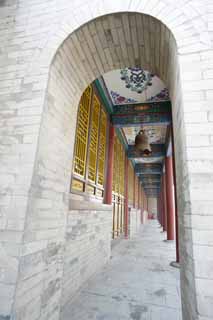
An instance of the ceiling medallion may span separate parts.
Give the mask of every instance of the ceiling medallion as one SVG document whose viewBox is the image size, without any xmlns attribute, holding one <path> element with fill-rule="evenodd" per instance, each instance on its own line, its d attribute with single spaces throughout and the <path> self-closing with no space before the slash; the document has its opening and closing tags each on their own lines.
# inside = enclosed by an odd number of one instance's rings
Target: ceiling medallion
<svg viewBox="0 0 213 320">
<path fill-rule="evenodd" d="M 127 68 L 121 69 L 120 73 L 121 75 L 121 80 L 124 81 L 125 81 L 126 87 L 126 88 L 130 89 L 130 90 L 140 94 L 141 93 L 149 86 L 152 86 L 152 79 L 154 76 L 154 75 L 142 69 L 135 67 L 133 68 Z"/>
</svg>

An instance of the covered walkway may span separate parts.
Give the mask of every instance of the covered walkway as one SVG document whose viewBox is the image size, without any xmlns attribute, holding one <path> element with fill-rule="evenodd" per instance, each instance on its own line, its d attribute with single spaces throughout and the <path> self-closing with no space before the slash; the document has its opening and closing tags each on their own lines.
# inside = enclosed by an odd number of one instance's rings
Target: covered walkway
<svg viewBox="0 0 213 320">
<path fill-rule="evenodd" d="M 181 320 L 180 303 L 179 274 L 179 270 L 169 266 L 170 261 L 175 260 L 175 247 L 174 243 L 163 241 L 165 236 L 157 221 L 153 220 L 141 228 L 139 234 L 129 240 L 123 240 L 113 248 L 111 261 L 94 277 L 83 288 L 75 300 L 65 307 L 61 320 L 120 320 Z"/>
</svg>

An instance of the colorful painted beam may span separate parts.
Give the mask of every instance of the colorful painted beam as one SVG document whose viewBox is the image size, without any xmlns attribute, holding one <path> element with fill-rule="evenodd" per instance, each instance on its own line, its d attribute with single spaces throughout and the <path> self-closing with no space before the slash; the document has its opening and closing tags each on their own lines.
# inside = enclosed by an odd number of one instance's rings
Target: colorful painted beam
<svg viewBox="0 0 213 320">
<path fill-rule="evenodd" d="M 138 151 L 135 147 L 134 145 L 129 145 L 128 148 L 127 154 L 128 158 L 139 158 L 150 159 L 154 158 L 163 157 L 166 155 L 165 145 L 161 144 L 150 144 L 152 152 L 150 155 L 145 155 L 142 151 Z"/>
<path fill-rule="evenodd" d="M 155 126 L 160 125 L 169 125 L 171 122 L 171 115 L 168 113 L 139 113 L 137 114 L 129 114 L 111 115 L 111 120 L 112 124 L 116 127 L 133 127 L 136 125 L 142 125 L 140 126 L 149 125 Z"/>
<path fill-rule="evenodd" d="M 144 188 L 144 191 L 150 193 L 156 193 L 160 191 L 160 189 L 158 188 Z"/>
<path fill-rule="evenodd" d="M 138 172 L 136 171 L 137 176 L 150 175 L 161 175 L 162 171 L 163 170 L 155 169 L 149 170 L 151 169 L 147 170 L 142 170 Z"/>
<path fill-rule="evenodd" d="M 147 177 L 146 176 L 142 176 L 140 179 L 141 181 L 145 183 L 152 182 L 152 183 L 155 182 L 160 182 L 160 175 L 156 177 L 154 176 L 156 175 L 152 175 Z"/>
<path fill-rule="evenodd" d="M 144 191 L 150 191 L 148 192 L 154 191 L 158 191 L 161 189 L 158 187 L 144 187 Z"/>
<path fill-rule="evenodd" d="M 150 190 L 145 190 L 145 193 L 151 195 L 155 195 L 159 194 L 160 191 L 158 190 L 152 190 L 148 191 Z"/>
<path fill-rule="evenodd" d="M 145 185 L 149 185 L 147 184 L 154 185 L 152 184 L 156 185 L 160 185 L 160 180 L 155 181 L 151 182 L 145 182 L 141 179 L 140 178 L 141 183 Z"/>
<path fill-rule="evenodd" d="M 160 181 L 161 179 L 161 175 L 160 174 L 152 175 L 147 175 L 149 174 L 141 176 L 141 179 L 146 182 L 147 181 Z"/>
<path fill-rule="evenodd" d="M 154 174 L 158 174 L 161 175 L 162 171 L 162 164 L 160 163 L 136 163 L 134 168 L 137 175 L 139 175 L 141 173 L 148 176 L 151 173 L 149 172 L 154 172 Z"/>
<path fill-rule="evenodd" d="M 155 183 L 157 182 L 152 183 L 148 182 L 150 183 L 146 183 L 142 182 L 142 185 L 145 187 L 152 187 L 152 186 L 156 187 L 160 187 L 160 183 L 159 182 Z"/>
<path fill-rule="evenodd" d="M 142 185 L 144 188 L 149 187 L 150 188 L 152 187 L 157 188 L 155 187 L 159 188 L 160 187 L 160 183 L 152 183 L 154 184 L 146 183 L 142 183 Z"/>
<path fill-rule="evenodd" d="M 162 101 L 160 102 L 143 103 L 135 104 L 131 104 L 117 105 L 113 106 L 113 113 L 114 115 L 129 114 L 134 115 L 132 114 L 153 113 L 171 113 L 171 102 L 169 101 Z"/>
<path fill-rule="evenodd" d="M 156 181 L 158 182 L 149 183 L 151 182 L 142 182 L 142 186 L 160 186 L 160 182 Z"/>
<path fill-rule="evenodd" d="M 145 168 L 147 169 L 158 168 L 162 169 L 162 164 L 156 163 L 139 163 L 134 166 L 137 168 Z"/>
</svg>

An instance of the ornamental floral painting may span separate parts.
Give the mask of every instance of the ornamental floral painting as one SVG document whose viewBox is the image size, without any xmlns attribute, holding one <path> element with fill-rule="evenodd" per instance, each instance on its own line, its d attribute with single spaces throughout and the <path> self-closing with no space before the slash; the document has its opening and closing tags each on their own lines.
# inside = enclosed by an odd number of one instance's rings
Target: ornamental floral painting
<svg viewBox="0 0 213 320">
<path fill-rule="evenodd" d="M 155 75 L 145 70 L 138 68 L 126 68 L 107 72 L 103 77 L 103 82 L 113 105 L 132 104 L 142 103 L 146 102 L 165 101 L 169 100 L 169 94 L 167 89 L 165 89 L 165 84 Z"/>
</svg>

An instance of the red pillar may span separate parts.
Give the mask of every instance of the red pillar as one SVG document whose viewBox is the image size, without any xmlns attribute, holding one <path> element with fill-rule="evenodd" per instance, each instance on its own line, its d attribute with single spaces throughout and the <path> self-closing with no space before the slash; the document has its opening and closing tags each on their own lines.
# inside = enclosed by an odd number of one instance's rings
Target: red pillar
<svg viewBox="0 0 213 320">
<path fill-rule="evenodd" d="M 164 224 L 164 211 L 163 196 L 163 185 L 162 183 L 161 190 L 161 214 L 162 228 Z"/>
<path fill-rule="evenodd" d="M 125 238 L 128 238 L 128 227 L 129 217 L 128 200 L 128 171 L 129 173 L 128 168 L 128 159 L 126 155 L 125 160 L 125 228 L 124 232 L 125 234 Z"/>
<path fill-rule="evenodd" d="M 108 204 L 112 204 L 112 193 L 113 175 L 113 168 L 114 150 L 114 143 L 115 133 L 115 129 L 110 123 L 109 132 L 108 156 L 107 167 L 107 179 L 106 184 L 105 199 L 105 203 Z"/>
<path fill-rule="evenodd" d="M 163 231 L 167 231 L 167 201 L 166 186 L 166 175 L 167 174 L 163 173 L 163 214 L 164 218 Z"/>
<path fill-rule="evenodd" d="M 134 176 L 133 181 L 133 208 L 136 208 L 136 185 L 135 172 L 134 174 L 133 178 Z"/>
<path fill-rule="evenodd" d="M 162 218 L 161 205 L 161 192 L 160 190 L 159 201 L 159 209 L 160 221 L 161 227 L 162 225 Z"/>
<path fill-rule="evenodd" d="M 136 175 L 138 189 L 138 208 L 139 210 L 141 206 L 140 203 L 140 186 L 138 177 Z"/>
<path fill-rule="evenodd" d="M 174 138 L 173 125 L 171 128 L 172 145 L 172 149 L 173 157 L 172 156 L 173 162 L 173 170 L 174 184 L 175 202 L 175 228 L 176 246 L 176 262 L 179 263 L 179 242 L 178 219 L 177 199 L 177 190 L 176 179 L 175 162 L 175 157 L 174 142 Z"/>
<path fill-rule="evenodd" d="M 166 157 L 165 161 L 166 173 L 166 193 L 167 213 L 167 240 L 174 240 L 175 234 L 174 236 L 175 211 L 175 198 L 173 184 L 174 186 L 173 171 L 173 163 L 172 156 L 168 156 L 170 157 Z"/>
<path fill-rule="evenodd" d="M 144 198 L 143 187 L 142 190 L 142 195 L 141 193 L 142 197 L 142 201 L 141 216 L 141 222 L 143 225 L 144 221 Z"/>
<path fill-rule="evenodd" d="M 160 193 L 157 200 L 157 204 L 158 216 L 158 220 L 161 225 L 160 209 Z"/>
<path fill-rule="evenodd" d="M 161 225 L 161 223 L 160 209 L 160 195 L 158 195 L 157 202 L 157 209 L 158 215 L 157 213 L 158 221 Z"/>
<path fill-rule="evenodd" d="M 160 198 L 160 203 L 161 219 L 161 225 L 163 228 L 164 224 L 164 211 L 163 196 L 163 177 L 161 177 L 161 183 Z"/>
<path fill-rule="evenodd" d="M 174 185 L 175 201 L 175 229 L 176 245 L 176 262 L 179 263 L 179 238 L 178 218 L 177 201 L 177 193 L 176 180 L 175 163 L 175 159 L 174 150 L 173 152 L 173 169 Z"/>
</svg>

